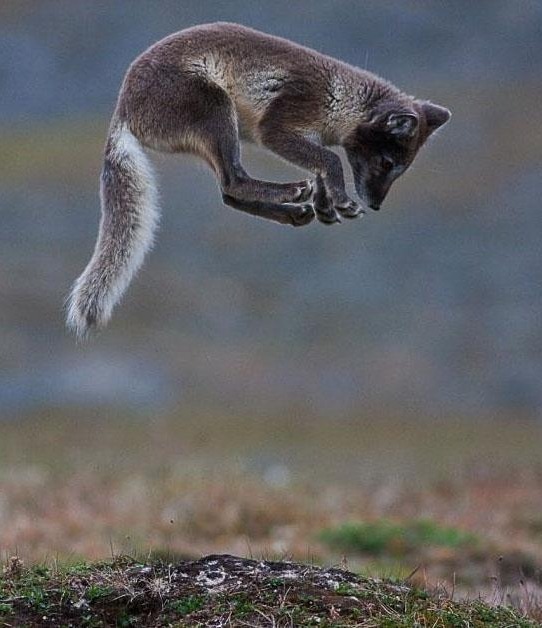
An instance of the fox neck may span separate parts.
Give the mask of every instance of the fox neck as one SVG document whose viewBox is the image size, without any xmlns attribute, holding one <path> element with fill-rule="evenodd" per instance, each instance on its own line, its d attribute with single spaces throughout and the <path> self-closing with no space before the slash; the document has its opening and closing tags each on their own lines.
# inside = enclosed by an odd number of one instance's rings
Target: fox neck
<svg viewBox="0 0 542 628">
<path fill-rule="evenodd" d="M 350 72 L 336 72 L 329 78 L 329 88 L 326 92 L 325 111 L 326 112 L 324 129 L 322 131 L 322 140 L 325 145 L 343 145 L 345 140 L 361 122 L 370 120 L 377 106 L 384 100 L 391 100 L 407 104 L 411 99 L 390 83 L 372 73 L 352 67 Z"/>
</svg>

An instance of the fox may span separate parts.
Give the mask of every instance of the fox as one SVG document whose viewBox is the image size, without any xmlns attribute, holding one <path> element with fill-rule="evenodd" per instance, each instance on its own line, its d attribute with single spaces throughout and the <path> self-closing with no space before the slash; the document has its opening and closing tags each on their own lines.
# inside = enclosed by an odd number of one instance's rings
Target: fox
<svg viewBox="0 0 542 628">
<path fill-rule="evenodd" d="M 101 216 L 97 241 L 89 263 L 75 283 L 67 300 L 67 325 L 82 339 L 93 329 L 105 326 L 153 242 L 159 218 L 158 195 L 148 151 L 191 154 L 205 161 L 216 176 L 224 204 L 251 215 L 295 227 L 306 226 L 315 219 L 328 226 L 364 215 L 366 207 L 379 210 L 393 182 L 407 170 L 425 141 L 451 118 L 448 108 L 410 96 L 377 75 L 288 40 L 233 23 L 221 22 L 194 26 L 170 35 L 150 46 L 131 63 L 122 83 L 105 145 L 100 184 Z M 241 163 L 240 141 L 254 142 L 309 174 L 305 180 L 285 183 L 252 178 Z M 343 147 L 353 177 L 358 202 L 347 195 L 341 158 L 331 147 Z"/>
</svg>

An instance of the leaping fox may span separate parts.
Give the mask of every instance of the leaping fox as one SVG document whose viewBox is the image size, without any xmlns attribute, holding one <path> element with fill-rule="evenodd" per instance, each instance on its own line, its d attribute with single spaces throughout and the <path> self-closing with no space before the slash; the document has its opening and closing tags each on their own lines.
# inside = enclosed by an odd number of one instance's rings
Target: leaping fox
<svg viewBox="0 0 542 628">
<path fill-rule="evenodd" d="M 448 109 L 407 95 L 386 81 L 373 74 L 287 40 L 235 24 L 215 23 L 191 27 L 160 40 L 133 61 L 124 79 L 109 130 L 101 179 L 102 214 L 98 238 L 91 261 L 75 283 L 68 301 L 68 324 L 82 337 L 92 328 L 105 325 L 152 243 L 158 217 L 157 198 L 152 169 L 144 149 L 173 153 L 189 152 L 205 160 L 217 175 L 224 203 L 236 209 L 284 224 L 303 227 L 315 218 L 326 225 L 357 217 L 365 211 L 346 194 L 341 160 L 328 146 L 343 146 L 352 169 L 356 191 L 363 203 L 377 211 L 395 179 L 405 172 L 428 137 L 451 118 Z M 277 155 L 311 173 L 312 180 L 278 184 L 249 177 L 240 160 L 240 139 L 256 142 Z"/>
</svg>

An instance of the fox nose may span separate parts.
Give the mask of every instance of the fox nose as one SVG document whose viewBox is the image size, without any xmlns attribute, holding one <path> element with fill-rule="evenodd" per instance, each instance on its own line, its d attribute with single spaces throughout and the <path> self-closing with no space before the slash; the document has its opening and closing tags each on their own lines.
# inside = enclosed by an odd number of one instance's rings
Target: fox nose
<svg viewBox="0 0 542 628">
<path fill-rule="evenodd" d="M 381 210 L 380 209 L 380 204 L 374 203 L 372 203 L 368 206 L 375 211 Z"/>
</svg>

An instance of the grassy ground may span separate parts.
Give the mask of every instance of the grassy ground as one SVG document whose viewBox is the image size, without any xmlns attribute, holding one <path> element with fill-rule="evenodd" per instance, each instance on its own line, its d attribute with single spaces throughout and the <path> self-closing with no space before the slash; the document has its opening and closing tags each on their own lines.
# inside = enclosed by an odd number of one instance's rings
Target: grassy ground
<svg viewBox="0 0 542 628">
<path fill-rule="evenodd" d="M 165 556 L 172 562 L 213 553 L 226 553 L 255 558 L 284 559 L 325 566 L 342 564 L 365 577 L 404 579 L 426 590 L 443 585 L 457 600 L 482 598 L 491 604 L 511 604 L 534 619 L 542 620 L 540 573 L 542 565 L 542 470 L 537 463 L 541 446 L 540 429 L 534 424 L 477 424 L 376 421 L 331 422 L 313 417 L 310 421 L 295 416 L 280 421 L 261 418 L 246 419 L 200 413 L 148 422 L 126 421 L 110 414 L 106 423 L 91 416 L 75 422 L 54 412 L 21 423 L 0 424 L 0 550 L 7 562 L 14 554 L 27 565 L 80 565 L 81 561 L 106 559 L 119 554 L 154 560 Z"/>
<path fill-rule="evenodd" d="M 429 593 L 405 583 L 364 578 L 344 570 L 328 569 L 288 562 L 257 561 L 222 555 L 175 563 L 161 561 L 143 562 L 122 558 L 106 563 L 73 566 L 68 569 L 40 567 L 25 570 L 16 559 L 7 565 L 0 581 L 0 626 L 43 626 L 147 626 L 155 628 L 162 626 L 261 626 L 388 627 L 446 627 L 450 626 L 534 628 L 538 624 L 505 607 L 491 607 L 480 601 L 458 602 L 442 592 Z"/>
</svg>

